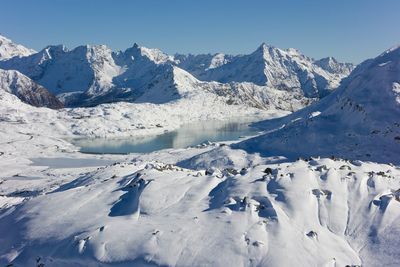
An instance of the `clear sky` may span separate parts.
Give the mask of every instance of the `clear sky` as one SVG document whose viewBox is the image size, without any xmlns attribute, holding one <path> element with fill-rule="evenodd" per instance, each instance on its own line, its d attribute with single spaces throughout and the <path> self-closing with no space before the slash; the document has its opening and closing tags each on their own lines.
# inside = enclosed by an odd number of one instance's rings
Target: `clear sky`
<svg viewBox="0 0 400 267">
<path fill-rule="evenodd" d="M 316 58 L 327 56 L 333 56 L 343 61 L 358 63 L 363 60 L 375 56 L 394 45 L 400 44 L 400 0 L 279 0 L 274 1 L 260 0 L 130 0 L 0 0 L 0 33 L 18 43 L 39 50 L 49 44 L 64 44 L 70 48 L 83 44 L 105 44 L 116 50 L 124 50 L 135 42 L 144 46 L 158 48 L 167 53 L 192 53 L 219 52 L 239 54 L 252 52 L 263 42 L 282 48 L 294 47 L 307 55 Z"/>
</svg>

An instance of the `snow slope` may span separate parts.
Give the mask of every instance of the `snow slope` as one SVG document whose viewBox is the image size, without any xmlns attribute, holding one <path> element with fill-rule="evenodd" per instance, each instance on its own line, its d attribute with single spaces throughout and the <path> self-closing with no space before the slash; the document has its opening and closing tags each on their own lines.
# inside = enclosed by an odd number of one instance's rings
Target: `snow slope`
<svg viewBox="0 0 400 267">
<path fill-rule="evenodd" d="M 69 108 L 57 110 L 39 109 L 23 103 L 14 96 L 0 89 L 0 121 L 4 121 L 4 127 L 10 135 L 18 131 L 20 124 L 34 133 L 39 132 L 44 135 L 62 138 L 93 138 L 97 137 L 108 138 L 126 138 L 132 136 L 152 135 L 174 130 L 184 124 L 210 120 L 225 120 L 237 117 L 254 117 L 254 122 L 263 118 L 275 118 L 289 113 L 281 110 L 270 110 L 266 111 L 239 105 L 228 105 L 223 98 L 211 93 L 195 94 L 190 94 L 190 97 L 180 99 L 161 104 L 145 103 L 128 103 L 124 102 L 99 105 L 95 107 L 85 108 Z"/>
<path fill-rule="evenodd" d="M 317 100 L 304 97 L 300 90 L 289 92 L 276 89 L 265 86 L 259 86 L 252 83 L 233 83 L 205 82 L 197 79 L 189 73 L 178 67 L 170 65 L 164 65 L 162 71 L 152 79 L 150 85 L 144 90 L 143 94 L 134 101 L 138 103 L 147 102 L 158 104 L 181 99 L 189 99 L 193 97 L 201 99 L 203 95 L 203 101 L 212 102 L 216 95 L 227 104 L 232 105 L 237 105 L 248 106 L 260 109 L 269 110 L 277 110 L 294 111 L 302 108 Z"/>
<path fill-rule="evenodd" d="M 13 57 L 19 57 L 28 56 L 34 53 L 35 53 L 35 51 L 31 49 L 29 49 L 21 45 L 17 44 L 13 42 L 9 39 L 1 35 L 0 36 L 0 61 L 3 60 L 9 59 Z"/>
<path fill-rule="evenodd" d="M 26 76 L 17 71 L 11 70 L 4 70 L 0 69 L 0 89 L 15 95 L 24 102 L 34 106 L 40 107 L 42 106 L 52 108 L 62 108 L 63 104 L 52 94 L 46 89 L 42 86 L 39 85 Z"/>
<path fill-rule="evenodd" d="M 264 154 L 284 155 L 293 157 L 302 156 L 328 156 L 333 155 L 342 157 L 369 160 L 380 162 L 400 163 L 400 100 L 399 96 L 400 80 L 400 48 L 397 47 L 387 51 L 374 59 L 368 60 L 359 65 L 343 83 L 339 89 L 316 104 L 282 119 L 276 121 L 262 123 L 269 130 L 279 128 L 267 134 L 245 142 L 238 146 L 249 151 L 258 151 Z"/>
<path fill-rule="evenodd" d="M 278 163 L 223 146 L 215 146 L 174 151 L 163 151 L 141 156 L 137 155 L 114 158 L 117 162 L 103 167 L 89 167 L 81 155 L 72 153 L 62 154 L 52 146 L 47 147 L 48 163 L 40 166 L 30 166 L 28 160 L 14 162 L 7 145 L 8 173 L 3 175 L 0 187 L 3 205 L 0 211 L 0 263 L 4 265 L 25 266 L 37 263 L 54 266 L 278 266 L 358 266 L 395 266 L 399 264 L 398 235 L 400 230 L 397 223 L 400 213 L 398 167 L 382 164 L 324 159 Z M 35 143 L 49 140 L 35 135 L 30 147 L 37 151 L 44 151 Z M 66 169 L 56 162 L 73 161 L 81 163 Z M 220 161 L 216 169 L 214 156 L 224 154 L 225 163 Z M 186 164 L 195 160 L 196 169 L 185 169 Z M 99 164 L 105 161 L 97 156 Z M 20 168 L 11 169 L 18 163 Z"/>
</svg>

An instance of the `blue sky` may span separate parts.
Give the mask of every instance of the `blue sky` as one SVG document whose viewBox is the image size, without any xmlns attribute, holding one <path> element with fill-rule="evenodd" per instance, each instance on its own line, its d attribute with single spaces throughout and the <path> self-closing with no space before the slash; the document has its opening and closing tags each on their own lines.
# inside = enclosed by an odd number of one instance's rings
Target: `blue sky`
<svg viewBox="0 0 400 267">
<path fill-rule="evenodd" d="M 252 52 L 263 42 L 282 48 L 295 47 L 308 56 L 316 58 L 332 56 L 344 61 L 357 63 L 367 58 L 373 57 L 390 47 L 400 43 L 400 0 L 281 0 L 277 1 L 259 0 L 204 0 L 200 1 L 188 0 L 148 0 L 144 1 L 108 0 L 2 0 L 0 4 L 1 11 L 0 22 L 0 33 L 21 44 L 39 50 L 49 44 L 64 44 L 71 48 L 81 44 L 106 44 L 115 50 L 125 49 L 135 42 L 148 47 L 155 47 L 172 54 L 176 52 L 189 53 L 222 52 L 235 54 Z"/>
</svg>

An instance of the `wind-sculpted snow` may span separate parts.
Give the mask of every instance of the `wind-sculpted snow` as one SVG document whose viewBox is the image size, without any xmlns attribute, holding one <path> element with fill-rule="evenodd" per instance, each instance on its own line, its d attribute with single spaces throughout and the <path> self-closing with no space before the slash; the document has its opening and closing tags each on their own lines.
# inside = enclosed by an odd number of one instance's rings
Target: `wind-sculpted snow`
<svg viewBox="0 0 400 267">
<path fill-rule="evenodd" d="M 33 198 L 28 198 L 22 204 L 3 210 L 0 219 L 1 239 L 2 245 L 0 250 L 1 264 L 29 265 L 35 258 L 45 265 L 58 266 L 82 266 L 107 265 L 130 266 L 137 263 L 150 266 L 261 266 L 283 266 L 300 265 L 305 266 L 360 265 L 365 263 L 369 266 L 394 266 L 399 263 L 399 252 L 396 248 L 396 235 L 400 232 L 396 222 L 399 218 L 399 169 L 388 165 L 325 159 L 314 159 L 308 162 L 304 161 L 268 164 L 262 162 L 241 170 L 229 167 L 218 172 L 185 169 L 171 164 L 138 161 L 119 163 L 92 171 L 74 181 L 62 190 L 54 190 Z"/>
<path fill-rule="evenodd" d="M 282 119 L 270 122 L 260 123 L 267 129 L 272 131 L 262 136 L 247 141 L 237 146 L 246 150 L 260 152 L 264 155 L 282 155 L 294 158 L 301 156 L 336 156 L 357 159 L 371 160 L 379 162 L 391 162 L 399 164 L 400 160 L 400 108 L 399 93 L 400 71 L 400 49 L 396 48 L 386 52 L 374 59 L 366 61 L 358 66 L 347 79 L 342 82 L 342 86 L 333 93 L 316 104 Z"/>
</svg>

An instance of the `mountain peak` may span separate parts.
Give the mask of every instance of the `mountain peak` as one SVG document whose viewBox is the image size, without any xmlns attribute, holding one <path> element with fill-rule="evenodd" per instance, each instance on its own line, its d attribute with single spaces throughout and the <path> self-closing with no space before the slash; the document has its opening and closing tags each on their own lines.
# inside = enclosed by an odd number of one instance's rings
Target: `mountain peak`
<svg viewBox="0 0 400 267">
<path fill-rule="evenodd" d="M 50 45 L 44 48 L 44 50 L 51 51 L 61 51 L 65 52 L 69 50 L 68 49 L 65 45 L 61 44 L 57 44 L 59 45 Z"/>
<path fill-rule="evenodd" d="M 21 57 L 30 55 L 36 52 L 36 51 L 27 48 L 21 45 L 14 43 L 13 41 L 2 35 L 0 35 L 0 60 L 3 60 L 11 58 L 16 56 Z"/>
<path fill-rule="evenodd" d="M 326 57 L 315 61 L 314 60 L 314 64 L 318 66 L 324 70 L 335 74 L 338 74 L 346 76 L 350 74 L 350 72 L 354 69 L 354 65 L 350 63 L 343 63 L 339 62 L 336 58 L 332 57 Z"/>
<path fill-rule="evenodd" d="M 260 51 L 263 52 L 267 50 L 274 49 L 275 49 L 275 47 L 264 42 L 256 49 L 256 51 Z"/>
<path fill-rule="evenodd" d="M 398 45 L 396 45 L 388 49 L 378 56 L 377 58 L 387 56 L 387 55 L 400 56 L 400 44 Z"/>
<path fill-rule="evenodd" d="M 169 62 L 173 62 L 173 57 L 166 54 L 160 50 L 158 49 L 152 48 L 148 48 L 143 46 L 139 46 L 136 42 L 134 45 L 123 52 L 125 54 L 130 56 L 134 58 L 140 57 L 144 57 L 157 64 L 161 64 Z"/>
<path fill-rule="evenodd" d="M 11 43 L 11 40 L 4 36 L 5 35 L 0 34 L 0 41 L 4 40 L 5 41 L 10 41 Z"/>
</svg>

